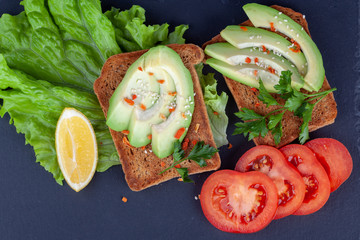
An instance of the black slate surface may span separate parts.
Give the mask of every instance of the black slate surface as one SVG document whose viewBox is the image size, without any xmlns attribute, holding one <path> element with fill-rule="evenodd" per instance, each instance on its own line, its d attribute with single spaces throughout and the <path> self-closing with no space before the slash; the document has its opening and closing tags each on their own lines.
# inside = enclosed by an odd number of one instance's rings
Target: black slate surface
<svg viewBox="0 0 360 240">
<path fill-rule="evenodd" d="M 323 56 L 326 75 L 332 87 L 336 87 L 335 97 L 338 105 L 338 116 L 334 124 L 310 134 L 311 138 L 322 137 L 331 137 L 345 143 L 353 158 L 354 164 L 353 172 L 348 181 L 332 194 L 329 200 L 321 210 L 308 216 L 292 216 L 274 221 L 265 229 L 257 233 L 246 235 L 224 233 L 213 227 L 203 216 L 199 201 L 193 198 L 199 194 L 203 182 L 210 173 L 194 175 L 195 184 L 186 184 L 173 180 L 140 192 L 132 192 L 127 186 L 120 166 L 113 167 L 104 173 L 97 173 L 91 183 L 81 193 L 76 193 L 65 184 L 62 188 L 53 180 L 51 175 L 35 162 L 35 157 L 31 146 L 24 144 L 25 140 L 23 135 L 17 134 L 14 126 L 10 125 L 8 114 L 0 122 L 0 239 L 150 239 L 275 239 L 279 240 L 292 239 L 360 240 L 360 222 L 358 218 L 360 214 L 360 171 L 359 167 L 360 95 L 359 73 L 360 69 L 359 19 L 359 10 L 358 1 L 317 0 L 309 1 L 273 1 L 255 1 L 266 5 L 276 4 L 292 8 L 306 15 L 312 36 Z M 240 23 L 247 18 L 241 7 L 248 1 L 212 0 L 185 0 L 181 1 L 169 0 L 126 1 L 102 0 L 103 10 L 108 10 L 113 6 L 127 9 L 133 4 L 139 4 L 147 10 L 148 24 L 168 22 L 170 25 L 189 24 L 190 28 L 185 35 L 187 41 L 200 45 L 214 36 L 227 25 Z M 254 144 L 239 136 L 231 136 L 236 120 L 232 113 L 237 111 L 235 103 L 230 95 L 227 111 L 231 120 L 228 132 L 230 141 L 234 146 L 231 150 L 221 149 L 222 169 L 232 169 L 240 156 Z M 0 13 L 16 14 L 23 10 L 18 0 L 0 0 Z M 220 75 L 218 75 L 220 89 L 230 93 Z M 124 195 L 128 198 L 127 204 L 120 201 Z"/>
</svg>

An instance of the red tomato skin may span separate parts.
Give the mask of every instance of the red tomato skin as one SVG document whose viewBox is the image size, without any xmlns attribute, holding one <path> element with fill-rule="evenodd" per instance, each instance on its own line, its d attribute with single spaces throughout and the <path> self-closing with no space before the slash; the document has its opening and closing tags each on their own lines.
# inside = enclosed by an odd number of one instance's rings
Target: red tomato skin
<svg viewBox="0 0 360 240">
<path fill-rule="evenodd" d="M 290 144 L 279 149 L 284 155 L 287 160 L 291 157 L 295 156 L 300 158 L 301 162 L 296 167 L 302 176 L 314 176 L 318 183 L 316 192 L 312 193 L 317 196 L 308 201 L 304 201 L 298 210 L 293 213 L 295 215 L 305 215 L 313 213 L 317 211 L 324 206 L 329 198 L 330 194 L 330 183 L 329 179 L 325 170 L 320 163 L 316 158 L 311 150 L 305 146 L 297 144 Z M 306 193 L 305 198 L 306 200 Z"/>
<path fill-rule="evenodd" d="M 257 172 L 242 173 L 232 170 L 219 170 L 210 175 L 203 184 L 200 196 L 200 202 L 204 215 L 213 226 L 222 231 L 234 233 L 251 233 L 259 231 L 266 227 L 272 220 L 276 212 L 278 199 L 277 196 L 277 191 L 276 187 L 270 178 L 264 174 Z M 229 188 L 232 186 L 250 186 L 254 184 L 260 184 L 264 187 L 266 194 L 265 206 L 262 212 L 252 221 L 246 224 L 232 221 L 223 211 L 219 211 L 219 209 L 215 209 L 216 205 L 213 202 L 212 194 L 218 186 L 226 186 Z M 246 192 L 240 196 L 247 196 Z"/>
<path fill-rule="evenodd" d="M 335 191 L 338 187 L 348 179 L 351 174 L 353 167 L 353 163 L 352 158 L 349 152 L 345 146 L 340 142 L 334 139 L 328 138 L 317 138 L 306 143 L 305 145 L 313 151 L 315 155 L 318 160 L 322 165 L 327 173 L 330 181 L 331 188 L 331 192 Z"/>
<path fill-rule="evenodd" d="M 273 162 L 272 168 L 267 174 L 274 182 L 278 189 L 280 189 L 282 183 L 287 180 L 295 187 L 294 192 L 294 197 L 284 205 L 279 205 L 274 219 L 279 219 L 290 215 L 294 213 L 301 205 L 304 199 L 306 187 L 302 178 L 300 174 L 295 167 L 288 163 L 283 155 L 279 150 L 274 147 L 269 146 L 265 145 L 260 145 L 250 149 L 244 154 L 240 158 L 237 163 L 235 169 L 237 171 L 243 172 L 247 172 L 249 164 L 255 160 L 258 156 L 265 155 L 270 156 Z"/>
</svg>

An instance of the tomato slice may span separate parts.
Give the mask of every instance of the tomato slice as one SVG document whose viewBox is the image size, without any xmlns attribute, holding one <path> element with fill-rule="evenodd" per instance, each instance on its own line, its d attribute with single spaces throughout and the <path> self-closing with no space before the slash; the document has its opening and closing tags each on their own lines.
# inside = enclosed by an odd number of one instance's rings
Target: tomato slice
<svg viewBox="0 0 360 240">
<path fill-rule="evenodd" d="M 238 161 L 236 165 L 235 170 L 242 172 L 259 171 L 268 175 L 274 182 L 278 190 L 278 208 L 274 219 L 278 219 L 293 214 L 301 205 L 304 199 L 306 187 L 300 173 L 291 165 L 286 160 L 282 153 L 277 149 L 273 147 L 264 145 L 260 145 L 252 148 L 245 153 Z"/>
<path fill-rule="evenodd" d="M 281 148 L 280 150 L 288 161 L 289 162 L 298 169 L 304 180 L 306 187 L 305 197 L 303 202 L 299 209 L 292 214 L 296 215 L 306 215 L 315 212 L 321 208 L 327 201 L 330 195 L 330 182 L 328 176 L 326 172 L 320 163 L 316 158 L 311 150 L 305 146 L 297 144 L 291 144 Z"/>
<path fill-rule="evenodd" d="M 309 141 L 305 145 L 313 151 L 315 155 L 318 160 L 322 165 L 327 173 L 330 181 L 331 188 L 331 192 L 335 191 L 351 174 L 353 166 L 352 158 L 349 152 L 345 146 L 337 140 L 329 138 L 320 138 Z"/>
<path fill-rule="evenodd" d="M 250 233 L 258 231 L 266 227 L 272 220 L 276 212 L 278 199 L 276 187 L 270 178 L 264 174 L 257 172 L 242 173 L 231 170 L 220 170 L 209 176 L 202 186 L 200 202 L 205 216 L 211 224 L 222 231 L 240 233 Z"/>
</svg>

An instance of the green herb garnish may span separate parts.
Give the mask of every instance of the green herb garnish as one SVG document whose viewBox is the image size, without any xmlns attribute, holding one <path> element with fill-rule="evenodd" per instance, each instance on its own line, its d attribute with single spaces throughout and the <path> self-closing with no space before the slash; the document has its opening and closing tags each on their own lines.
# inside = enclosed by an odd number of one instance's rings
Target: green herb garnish
<svg viewBox="0 0 360 240">
<path fill-rule="evenodd" d="M 284 105 L 279 104 L 265 88 L 261 79 L 259 79 L 259 92 L 258 99 L 268 106 L 279 106 L 279 108 L 263 116 L 250 109 L 243 108 L 238 112 L 234 114 L 243 121 L 235 124 L 236 128 L 233 135 L 242 134 L 250 140 L 258 136 L 265 137 L 270 130 L 274 138 L 275 144 L 279 144 L 282 136 L 282 126 L 281 121 L 286 111 L 292 112 L 297 116 L 303 119 L 303 122 L 300 128 L 299 140 L 302 145 L 309 138 L 309 134 L 308 125 L 311 120 L 312 112 L 316 104 L 322 100 L 328 94 L 336 90 L 336 87 L 329 90 L 312 94 L 306 94 L 294 89 L 291 85 L 291 71 L 282 71 L 279 82 L 274 87 L 285 101 Z"/>
<path fill-rule="evenodd" d="M 162 174 L 167 171 L 173 168 L 175 168 L 180 175 L 184 183 L 185 182 L 194 182 L 193 180 L 189 178 L 188 173 L 188 169 L 186 168 L 177 168 L 176 166 L 186 160 L 191 160 L 197 163 L 200 167 L 204 167 L 206 166 L 206 162 L 205 160 L 209 159 L 219 150 L 209 145 L 205 145 L 203 141 L 197 142 L 187 157 L 185 157 L 185 153 L 183 149 L 182 150 L 180 141 L 176 141 L 174 144 L 173 162 L 172 165 L 160 172 L 159 174 Z"/>
</svg>

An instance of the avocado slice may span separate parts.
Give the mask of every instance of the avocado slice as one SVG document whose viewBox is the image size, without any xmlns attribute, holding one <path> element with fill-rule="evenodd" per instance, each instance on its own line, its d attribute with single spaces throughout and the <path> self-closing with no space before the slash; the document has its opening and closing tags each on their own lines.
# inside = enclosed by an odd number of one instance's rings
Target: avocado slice
<svg viewBox="0 0 360 240">
<path fill-rule="evenodd" d="M 271 24 L 276 31 L 282 33 L 292 39 L 296 41 L 299 45 L 301 50 L 304 54 L 308 64 L 308 69 L 306 74 L 304 78 L 306 88 L 304 89 L 310 88 L 311 90 L 318 91 L 322 86 L 324 79 L 325 75 L 325 71 L 323 66 L 323 62 L 321 54 L 315 43 L 303 28 L 303 27 L 286 15 L 270 7 L 263 5 L 254 3 L 250 3 L 243 6 L 245 12 L 255 27 L 270 28 Z"/>
<path fill-rule="evenodd" d="M 223 61 L 214 58 L 210 58 L 205 62 L 213 68 L 224 75 L 234 80 L 249 86 L 252 87 L 259 88 L 259 77 L 263 81 L 265 88 L 270 92 L 275 93 L 278 91 L 273 87 L 279 82 L 279 75 L 275 73 L 272 73 L 265 69 L 255 64 L 231 65 Z"/>
<path fill-rule="evenodd" d="M 239 49 L 235 47 L 228 43 L 217 43 L 209 45 L 205 48 L 205 53 L 208 55 L 231 65 L 252 65 L 254 64 L 260 67 L 264 70 L 273 70 L 280 75 L 282 71 L 290 70 L 292 73 L 292 85 L 295 89 L 299 90 L 304 85 L 304 81 L 297 68 L 290 62 L 286 59 L 271 52 L 264 54 L 263 50 L 256 48 L 249 48 Z M 270 90 L 274 89 L 272 86 Z M 245 80 L 244 78 L 241 79 Z"/>
<path fill-rule="evenodd" d="M 173 50 L 165 46 L 159 46 L 151 49 L 135 61 L 129 68 L 122 81 L 119 85 L 110 99 L 107 117 L 107 125 L 112 129 L 118 131 L 129 130 L 128 138 L 131 145 L 137 147 L 145 146 L 151 142 L 154 154 L 161 158 L 169 156 L 174 150 L 174 142 L 178 140 L 182 141 L 186 134 L 191 121 L 194 108 L 194 94 L 192 78 L 190 72 L 184 65 L 179 55 Z M 182 136 L 176 136 L 179 129 L 184 130 Z"/>
<path fill-rule="evenodd" d="M 236 25 L 230 25 L 220 32 L 221 36 L 228 42 L 234 46 L 240 49 L 251 47 L 257 47 L 261 49 L 266 53 L 269 49 L 279 56 L 283 56 L 293 63 L 297 68 L 299 70 L 300 74 L 305 75 L 307 70 L 307 64 L 305 56 L 300 52 L 294 52 L 290 49 L 293 45 L 292 43 L 281 36 L 277 34 L 260 28 L 250 27 L 247 26 L 242 28 Z"/>
</svg>

